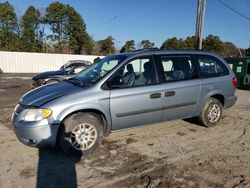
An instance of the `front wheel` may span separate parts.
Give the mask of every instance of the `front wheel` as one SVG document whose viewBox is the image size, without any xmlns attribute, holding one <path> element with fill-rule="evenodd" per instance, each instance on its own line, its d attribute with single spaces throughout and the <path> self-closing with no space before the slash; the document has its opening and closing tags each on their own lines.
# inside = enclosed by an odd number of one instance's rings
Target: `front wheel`
<svg viewBox="0 0 250 188">
<path fill-rule="evenodd" d="M 64 152 L 77 155 L 84 155 L 92 152 L 102 143 L 103 133 L 103 127 L 100 119 L 96 114 L 92 113 L 86 113 L 80 112 L 75 114 L 74 114 L 67 118 L 64 122 L 60 130 L 59 135 L 59 142 L 60 146 Z"/>
<path fill-rule="evenodd" d="M 222 116 L 223 110 L 222 104 L 221 103 L 218 99 L 210 97 L 206 102 L 203 108 L 200 116 L 198 117 L 202 125 L 207 126 L 205 127 L 210 127 L 216 125 L 219 121 Z"/>
</svg>

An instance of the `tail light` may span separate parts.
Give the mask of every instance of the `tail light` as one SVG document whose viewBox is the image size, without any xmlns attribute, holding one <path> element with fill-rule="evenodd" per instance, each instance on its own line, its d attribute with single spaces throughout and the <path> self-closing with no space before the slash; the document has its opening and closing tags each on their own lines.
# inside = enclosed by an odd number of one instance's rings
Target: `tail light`
<svg viewBox="0 0 250 188">
<path fill-rule="evenodd" d="M 237 79 L 238 78 L 234 77 L 232 79 L 232 84 L 236 90 L 237 87 Z"/>
</svg>

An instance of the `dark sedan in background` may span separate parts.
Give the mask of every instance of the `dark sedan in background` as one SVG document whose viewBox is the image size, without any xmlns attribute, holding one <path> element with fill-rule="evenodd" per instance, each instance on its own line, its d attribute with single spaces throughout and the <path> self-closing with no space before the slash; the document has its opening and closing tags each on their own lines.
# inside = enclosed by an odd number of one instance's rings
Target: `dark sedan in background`
<svg viewBox="0 0 250 188">
<path fill-rule="evenodd" d="M 45 72 L 35 75 L 32 79 L 32 87 L 34 88 L 39 86 L 44 85 L 51 83 L 58 82 L 62 80 L 67 79 L 78 73 L 83 70 L 91 64 L 92 63 L 88 61 L 78 60 L 71 60 L 62 66 L 59 70 L 55 71 L 51 71 Z"/>
</svg>

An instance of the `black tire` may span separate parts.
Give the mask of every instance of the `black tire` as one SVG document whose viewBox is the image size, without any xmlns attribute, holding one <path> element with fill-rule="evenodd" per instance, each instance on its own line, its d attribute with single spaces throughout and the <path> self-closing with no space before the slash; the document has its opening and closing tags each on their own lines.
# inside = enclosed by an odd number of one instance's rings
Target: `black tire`
<svg viewBox="0 0 250 188">
<path fill-rule="evenodd" d="M 99 117 L 99 116 L 94 113 L 91 113 L 79 112 L 77 113 L 72 115 L 67 118 L 63 123 L 60 128 L 58 140 L 61 149 L 65 152 L 69 154 L 80 155 L 85 155 L 92 152 L 101 145 L 103 137 L 103 129 L 102 122 Z M 95 141 L 89 140 L 88 141 L 85 137 L 89 137 L 87 136 L 85 132 L 74 134 L 77 131 L 78 132 L 82 130 L 86 131 L 85 127 L 82 129 L 81 126 L 86 126 L 87 129 L 90 129 L 90 126 L 93 130 L 95 136 L 96 135 Z M 81 141 L 86 142 L 90 142 L 92 143 L 90 147 L 88 149 L 83 147 L 88 146 L 84 143 L 80 143 Z M 79 148 L 75 145 L 79 144 Z M 94 136 L 90 134 L 89 134 L 89 136 Z M 83 139 L 82 136 L 84 136 L 84 137 Z M 78 135 L 80 134 L 81 136 Z"/>
<path fill-rule="evenodd" d="M 206 127 L 210 127 L 214 126 L 218 123 L 222 116 L 223 112 L 223 108 L 222 104 L 218 99 L 210 97 L 211 98 L 208 98 L 204 105 L 200 115 L 199 114 L 198 119 L 200 123 L 200 124 Z M 211 113 L 211 111 L 215 108 L 217 113 Z"/>
</svg>

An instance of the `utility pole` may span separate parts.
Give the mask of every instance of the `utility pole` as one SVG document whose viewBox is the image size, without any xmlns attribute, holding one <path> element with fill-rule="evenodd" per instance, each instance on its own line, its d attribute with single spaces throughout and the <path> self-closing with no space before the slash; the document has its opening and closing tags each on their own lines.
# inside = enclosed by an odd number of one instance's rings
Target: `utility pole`
<svg viewBox="0 0 250 188">
<path fill-rule="evenodd" d="M 197 9 L 196 26 L 196 48 L 199 50 L 203 49 L 202 48 L 202 33 L 204 25 L 205 10 L 206 6 L 206 0 L 198 0 Z M 202 3 L 202 7 L 201 5 Z"/>
<path fill-rule="evenodd" d="M 201 0 L 197 0 L 197 8 L 196 23 L 196 36 L 195 34 L 196 38 L 196 49 L 200 48 L 199 47 L 199 35 L 200 31 L 199 33 L 200 21 L 200 14 Z"/>
<path fill-rule="evenodd" d="M 200 30 L 199 43 L 199 50 L 203 49 L 202 48 L 202 35 L 204 24 L 205 9 L 206 7 L 206 0 L 203 0 L 202 11 L 201 26 Z"/>
</svg>

